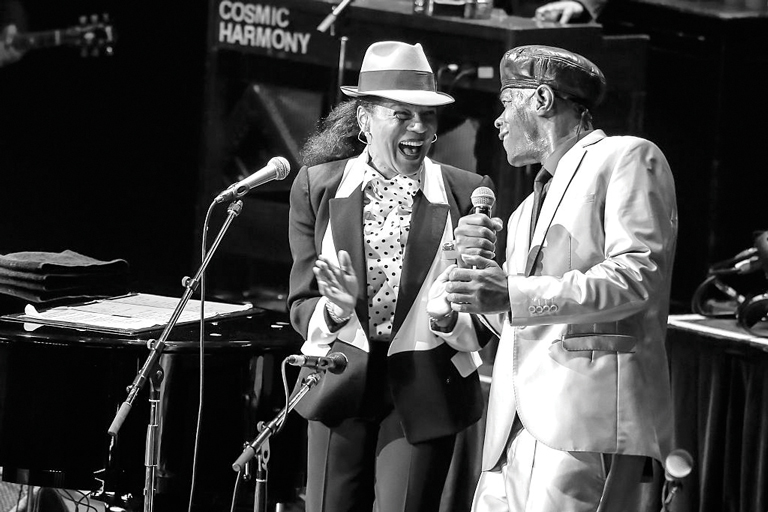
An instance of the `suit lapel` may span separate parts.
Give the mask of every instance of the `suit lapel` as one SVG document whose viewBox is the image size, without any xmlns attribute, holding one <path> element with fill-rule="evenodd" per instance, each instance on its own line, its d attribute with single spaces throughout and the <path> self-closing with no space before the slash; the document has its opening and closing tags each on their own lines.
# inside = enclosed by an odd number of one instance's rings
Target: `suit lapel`
<svg viewBox="0 0 768 512">
<path fill-rule="evenodd" d="M 363 236 L 363 190 L 358 186 L 349 196 L 334 198 L 329 201 L 330 211 L 330 223 L 332 230 L 333 240 L 336 251 L 344 250 L 349 253 L 359 284 L 359 291 L 355 310 L 364 330 L 368 333 L 367 274 L 365 264 Z"/>
<path fill-rule="evenodd" d="M 572 179 L 576 172 L 586 152 L 583 146 L 577 145 L 568 152 L 559 163 L 555 174 L 550 184 L 532 237 L 524 275 L 531 276 L 535 270 L 536 262 L 540 256 L 542 246 L 554 216 Z"/>
<path fill-rule="evenodd" d="M 397 333 L 414 302 L 433 262 L 445 229 L 449 208 L 448 204 L 433 204 L 419 191 L 415 197 L 410 229 L 400 282 L 397 304 L 393 320 L 392 339 Z"/>
</svg>

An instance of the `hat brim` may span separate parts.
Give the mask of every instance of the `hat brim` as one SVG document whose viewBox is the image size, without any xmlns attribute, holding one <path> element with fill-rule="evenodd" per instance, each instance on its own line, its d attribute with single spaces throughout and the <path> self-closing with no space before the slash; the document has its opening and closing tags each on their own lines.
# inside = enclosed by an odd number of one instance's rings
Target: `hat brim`
<svg viewBox="0 0 768 512">
<path fill-rule="evenodd" d="M 348 86 L 341 86 L 340 88 L 345 95 L 352 97 L 360 97 L 369 96 L 380 97 L 400 102 L 421 106 L 442 106 L 452 103 L 456 100 L 446 93 L 414 90 L 380 90 L 362 93 L 358 91 L 358 87 Z"/>
</svg>

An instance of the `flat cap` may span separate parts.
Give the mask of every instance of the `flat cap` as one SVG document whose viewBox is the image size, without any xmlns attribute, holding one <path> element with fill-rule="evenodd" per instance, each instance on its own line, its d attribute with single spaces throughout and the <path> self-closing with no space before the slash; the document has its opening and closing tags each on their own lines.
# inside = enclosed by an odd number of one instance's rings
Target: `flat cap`
<svg viewBox="0 0 768 512">
<path fill-rule="evenodd" d="M 535 88 L 541 85 L 548 85 L 565 97 L 578 102 L 589 108 L 598 105 L 605 95 L 606 80 L 599 68 L 583 56 L 560 48 L 540 45 L 525 45 L 508 50 L 500 62 L 501 90 L 508 88 Z"/>
</svg>

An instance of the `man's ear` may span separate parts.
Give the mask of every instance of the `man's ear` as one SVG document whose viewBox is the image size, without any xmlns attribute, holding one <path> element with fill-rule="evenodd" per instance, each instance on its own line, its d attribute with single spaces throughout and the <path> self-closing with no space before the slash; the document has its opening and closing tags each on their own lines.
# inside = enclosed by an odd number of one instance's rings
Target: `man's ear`
<svg viewBox="0 0 768 512">
<path fill-rule="evenodd" d="M 538 115 L 543 115 L 550 113 L 555 105 L 555 94 L 553 89 L 548 85 L 542 84 L 537 87 L 534 93 L 535 108 Z"/>
</svg>

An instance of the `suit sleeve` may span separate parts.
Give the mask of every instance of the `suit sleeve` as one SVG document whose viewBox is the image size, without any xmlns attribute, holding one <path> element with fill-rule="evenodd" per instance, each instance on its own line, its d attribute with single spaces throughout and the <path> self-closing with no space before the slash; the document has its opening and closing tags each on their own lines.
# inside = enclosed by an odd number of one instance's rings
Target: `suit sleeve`
<svg viewBox="0 0 768 512">
<path fill-rule="evenodd" d="M 301 168 L 291 187 L 290 196 L 289 223 L 289 241 L 293 262 L 290 274 L 290 290 L 288 298 L 288 306 L 290 310 L 290 317 L 293 327 L 306 339 L 310 319 L 321 296 L 319 292 L 313 271 L 314 264 L 318 256 L 315 238 L 316 214 L 313 210 L 310 198 L 308 170 L 306 166 Z"/>
<path fill-rule="evenodd" d="M 511 308 L 510 324 L 517 325 L 605 322 L 619 321 L 643 309 L 655 295 L 668 288 L 670 275 L 677 236 L 677 213 L 673 178 L 665 158 L 659 149 L 648 141 L 637 139 L 627 145 L 608 173 L 596 176 L 607 180 L 602 215 L 604 225 L 594 225 L 594 237 L 603 237 L 603 256 L 588 268 L 571 270 L 560 276 L 510 276 L 508 280 Z M 528 310 L 532 303 L 541 299 L 555 301 L 558 305 L 558 311 L 544 315 L 534 315 Z"/>
</svg>

